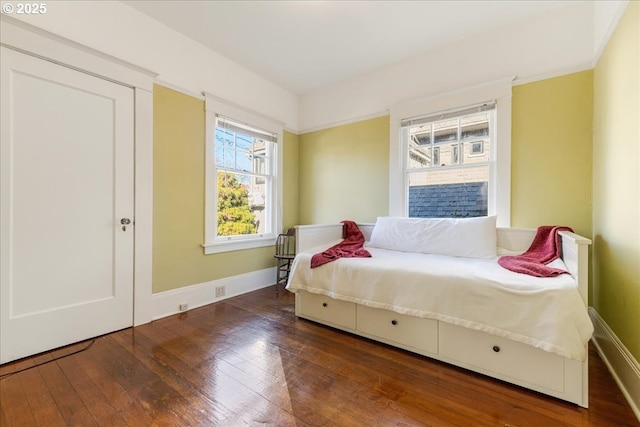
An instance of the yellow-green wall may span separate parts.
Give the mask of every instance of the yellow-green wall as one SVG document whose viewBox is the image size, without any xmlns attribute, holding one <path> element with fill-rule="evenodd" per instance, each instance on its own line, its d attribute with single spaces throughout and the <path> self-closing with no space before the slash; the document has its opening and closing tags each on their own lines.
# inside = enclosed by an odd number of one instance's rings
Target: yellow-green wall
<svg viewBox="0 0 640 427">
<path fill-rule="evenodd" d="M 534 227 L 545 224 L 566 224 L 582 235 L 591 237 L 591 192 L 593 77 L 591 70 L 539 82 L 514 87 L 512 105 L 512 227 Z M 389 116 L 384 116 L 351 124 L 300 135 L 299 140 L 300 207 L 299 218 L 302 223 L 323 223 L 351 219 L 359 221 L 374 221 L 377 216 L 388 214 Z"/>
<path fill-rule="evenodd" d="M 362 222 L 375 222 L 376 218 L 388 214 L 389 115 L 381 117 L 319 131 L 299 135 L 299 221 L 303 224 L 338 222 L 344 220 L 352 220 Z"/>
<path fill-rule="evenodd" d="M 512 227 L 536 227 L 540 225 L 569 225 L 577 233 L 587 237 L 591 235 L 592 130 L 593 94 L 593 74 L 591 70 L 513 87 L 512 104 L 511 222 Z"/>
<path fill-rule="evenodd" d="M 153 292 L 155 293 L 258 270 L 274 266 L 273 247 L 267 247 L 208 255 L 204 255 L 201 245 L 204 239 L 204 183 L 205 123 L 204 101 L 155 84 L 154 89 L 154 151 L 153 166 L 154 170 L 153 239 Z M 283 177 L 297 180 L 297 136 L 285 131 L 283 144 L 284 158 L 293 164 L 291 170 L 285 168 Z M 284 211 L 285 224 L 297 224 L 297 185 L 289 181 L 284 188 Z"/>
<path fill-rule="evenodd" d="M 299 175 L 298 162 L 299 154 L 298 143 L 299 138 L 297 134 L 292 133 L 285 131 L 283 138 L 283 192 L 285 196 L 283 207 L 283 230 L 299 224 Z"/>
<path fill-rule="evenodd" d="M 631 1 L 597 64 L 594 73 L 594 103 L 593 222 L 594 244 L 593 253 L 594 291 L 593 305 L 599 314 L 636 359 L 640 361 L 640 100 L 640 3 Z"/>
</svg>

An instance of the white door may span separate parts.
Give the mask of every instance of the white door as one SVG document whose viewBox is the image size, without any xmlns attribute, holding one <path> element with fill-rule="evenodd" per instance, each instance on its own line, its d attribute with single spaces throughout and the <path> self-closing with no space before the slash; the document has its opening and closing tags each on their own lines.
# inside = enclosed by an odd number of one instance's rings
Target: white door
<svg viewBox="0 0 640 427">
<path fill-rule="evenodd" d="M 0 52 L 1 82 L 0 209 L 0 363 L 6 362 L 130 326 L 133 322 L 133 236 L 134 110 L 133 89 L 59 65 L 2 47 Z"/>
</svg>

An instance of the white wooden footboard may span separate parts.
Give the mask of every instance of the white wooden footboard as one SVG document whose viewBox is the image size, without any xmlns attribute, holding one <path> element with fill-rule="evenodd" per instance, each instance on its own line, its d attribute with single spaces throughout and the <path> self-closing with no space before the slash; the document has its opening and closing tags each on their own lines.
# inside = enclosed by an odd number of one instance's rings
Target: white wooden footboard
<svg viewBox="0 0 640 427">
<path fill-rule="evenodd" d="M 338 301 L 322 295 L 298 292 L 296 296 L 296 315 L 311 320 L 452 364 L 577 404 L 588 408 L 588 360 L 581 362 L 482 332 L 459 327 L 429 319 L 415 318 L 384 310 L 376 309 L 344 301 Z M 573 233 L 562 231 L 560 235 L 562 239 L 562 257 L 570 272 L 577 282 L 586 310 L 588 306 L 588 262 L 587 253 L 590 240 Z M 296 251 L 300 252 L 338 241 L 342 238 L 342 224 L 296 226 Z M 512 251 L 526 252 L 535 235 L 535 229 L 497 228 L 498 247 Z M 357 224 L 368 241 L 375 224 Z"/>
</svg>

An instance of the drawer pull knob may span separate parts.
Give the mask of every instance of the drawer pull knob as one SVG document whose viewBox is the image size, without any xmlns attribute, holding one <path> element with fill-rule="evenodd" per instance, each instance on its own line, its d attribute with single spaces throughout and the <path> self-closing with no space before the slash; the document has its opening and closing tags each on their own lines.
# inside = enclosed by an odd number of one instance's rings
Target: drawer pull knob
<svg viewBox="0 0 640 427">
<path fill-rule="evenodd" d="M 392 320 L 391 323 L 393 325 L 397 325 L 398 321 L 397 323 L 397 320 Z"/>
<path fill-rule="evenodd" d="M 327 307 L 328 304 L 325 302 L 321 305 L 324 307 Z"/>
<path fill-rule="evenodd" d="M 501 350 L 499 346 L 495 345 L 494 347 L 493 345 L 493 351 L 497 353 L 497 352 L 501 352 L 499 351 Z"/>
</svg>

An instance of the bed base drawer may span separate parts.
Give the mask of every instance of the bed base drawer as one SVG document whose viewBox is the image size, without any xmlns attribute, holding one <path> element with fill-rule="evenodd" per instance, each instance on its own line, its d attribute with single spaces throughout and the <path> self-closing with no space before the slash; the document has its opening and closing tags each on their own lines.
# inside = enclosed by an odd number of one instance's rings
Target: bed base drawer
<svg viewBox="0 0 640 427">
<path fill-rule="evenodd" d="M 493 335 L 441 322 L 439 326 L 439 352 L 441 357 L 455 361 L 457 365 L 490 375 L 508 381 L 513 378 L 520 383 L 524 382 L 558 392 L 564 392 L 565 365 L 564 358 L 556 354 L 537 349 L 528 345 Z"/>
<path fill-rule="evenodd" d="M 588 362 L 569 359 L 520 343 L 482 332 L 428 319 L 413 318 L 385 310 L 372 308 L 345 301 L 334 300 L 325 296 L 299 291 L 296 295 L 296 316 L 305 318 L 445 362 L 577 404 L 583 407 L 588 408 Z"/>
<path fill-rule="evenodd" d="M 356 304 L 351 302 L 336 300 L 324 295 L 302 292 L 296 293 L 296 315 L 302 317 L 320 321 L 328 325 L 352 331 L 356 330 Z"/>
<path fill-rule="evenodd" d="M 357 314 L 357 329 L 365 335 L 399 347 L 416 350 L 420 353 L 428 353 L 437 354 L 438 350 L 438 321 L 408 316 L 384 310 L 358 305 L 356 310 Z"/>
</svg>

